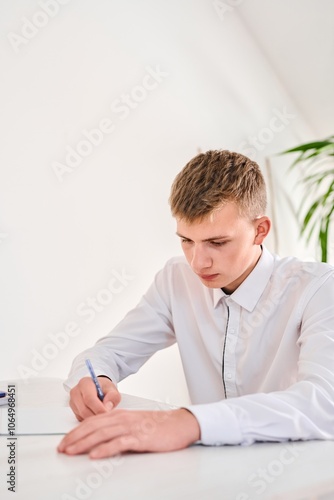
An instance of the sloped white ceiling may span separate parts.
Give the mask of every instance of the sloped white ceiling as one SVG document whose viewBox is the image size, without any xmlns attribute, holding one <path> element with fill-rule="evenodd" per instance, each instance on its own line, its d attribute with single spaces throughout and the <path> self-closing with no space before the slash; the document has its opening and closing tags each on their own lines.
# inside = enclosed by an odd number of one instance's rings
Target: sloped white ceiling
<svg viewBox="0 0 334 500">
<path fill-rule="evenodd" d="M 292 100 L 308 124 L 311 133 L 315 136 L 323 137 L 334 133 L 334 100 L 333 96 L 334 84 L 334 2 L 330 0 L 253 0 L 241 2 L 236 8 L 247 27 Z"/>
</svg>

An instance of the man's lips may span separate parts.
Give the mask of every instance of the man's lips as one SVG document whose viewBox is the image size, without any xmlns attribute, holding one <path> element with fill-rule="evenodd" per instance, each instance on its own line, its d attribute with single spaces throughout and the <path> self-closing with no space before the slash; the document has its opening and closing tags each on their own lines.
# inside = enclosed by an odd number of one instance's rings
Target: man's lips
<svg viewBox="0 0 334 500">
<path fill-rule="evenodd" d="M 200 274 L 199 277 L 204 280 L 208 281 L 213 280 L 219 276 L 219 274 L 214 274 L 206 275 Z"/>
</svg>

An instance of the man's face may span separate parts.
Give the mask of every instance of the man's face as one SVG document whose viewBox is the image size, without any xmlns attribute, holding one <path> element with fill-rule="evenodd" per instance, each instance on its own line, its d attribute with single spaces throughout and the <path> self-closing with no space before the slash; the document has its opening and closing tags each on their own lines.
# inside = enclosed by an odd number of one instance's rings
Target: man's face
<svg viewBox="0 0 334 500">
<path fill-rule="evenodd" d="M 177 233 L 181 240 L 182 248 L 186 258 L 192 269 L 206 287 L 213 288 L 223 288 L 226 292 L 231 293 L 242 283 L 255 266 L 261 254 L 261 244 L 269 229 L 265 224 L 271 224 L 266 216 L 252 221 L 240 216 L 237 206 L 233 203 L 228 203 L 200 222 L 187 223 L 181 219 L 177 219 Z M 267 230 L 264 235 L 261 225 L 263 219 Z"/>
</svg>

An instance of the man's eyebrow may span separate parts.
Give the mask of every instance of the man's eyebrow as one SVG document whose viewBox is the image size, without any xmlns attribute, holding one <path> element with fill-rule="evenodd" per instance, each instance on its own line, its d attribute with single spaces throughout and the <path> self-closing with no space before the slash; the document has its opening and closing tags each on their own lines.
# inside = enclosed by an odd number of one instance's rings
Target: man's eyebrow
<svg viewBox="0 0 334 500">
<path fill-rule="evenodd" d="M 176 231 L 176 235 L 181 238 L 186 239 L 190 239 L 188 238 L 177 232 Z"/>
<path fill-rule="evenodd" d="M 202 240 L 203 242 L 207 242 L 217 240 L 222 240 L 227 239 L 230 237 L 226 235 L 221 235 L 219 236 L 215 236 Z M 177 236 L 178 236 L 183 239 L 191 241 L 190 238 L 187 237 L 182 235 L 177 232 L 176 231 Z"/>
<path fill-rule="evenodd" d="M 226 235 L 219 235 L 221 236 L 216 236 L 208 238 L 203 240 L 205 243 L 206 241 L 221 240 L 227 239 L 230 237 Z"/>
</svg>

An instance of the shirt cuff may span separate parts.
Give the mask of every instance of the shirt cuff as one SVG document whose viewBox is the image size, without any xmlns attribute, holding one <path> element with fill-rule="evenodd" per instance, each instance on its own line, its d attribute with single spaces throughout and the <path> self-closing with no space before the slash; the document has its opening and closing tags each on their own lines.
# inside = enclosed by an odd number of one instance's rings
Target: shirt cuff
<svg viewBox="0 0 334 500">
<path fill-rule="evenodd" d="M 64 389 L 68 392 L 79 382 L 81 378 L 89 376 L 89 373 L 87 373 L 87 369 L 83 368 L 77 370 L 69 375 L 69 376 L 63 383 Z"/>
<path fill-rule="evenodd" d="M 215 403 L 185 406 L 184 408 L 191 412 L 197 420 L 199 424 L 201 432 L 201 436 L 200 443 L 204 445 L 214 446 L 229 445 L 234 445 L 241 444 L 242 440 L 242 434 L 238 420 L 230 408 L 222 402 Z"/>
<path fill-rule="evenodd" d="M 80 380 L 85 377 L 90 377 L 89 372 L 88 372 L 86 367 L 82 368 L 80 368 L 71 373 L 68 378 L 64 381 L 63 385 L 66 391 L 68 392 L 76 385 L 77 385 Z M 95 371 L 97 375 L 97 377 L 102 375 L 110 379 L 114 384 L 117 388 L 117 384 L 114 377 L 114 379 L 113 380 L 111 373 L 105 373 L 105 370 L 96 368 Z"/>
</svg>

